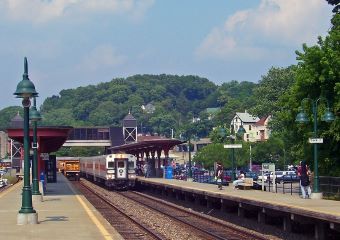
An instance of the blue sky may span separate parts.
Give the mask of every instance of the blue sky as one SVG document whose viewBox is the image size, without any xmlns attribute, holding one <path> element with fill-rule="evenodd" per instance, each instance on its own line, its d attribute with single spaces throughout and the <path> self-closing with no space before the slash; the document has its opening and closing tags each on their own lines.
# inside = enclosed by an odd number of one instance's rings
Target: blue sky
<svg viewBox="0 0 340 240">
<path fill-rule="evenodd" d="M 300 50 L 302 43 L 315 44 L 318 36 L 325 36 L 330 26 L 331 8 L 325 0 L 148 0 L 0 0 L 0 109 L 8 106 L 21 105 L 20 101 L 13 96 L 17 83 L 22 79 L 24 56 L 28 58 L 28 67 L 30 79 L 35 85 L 40 97 L 37 101 L 39 106 L 46 97 L 59 94 L 60 90 L 105 82 L 117 77 L 126 77 L 136 74 L 159 74 L 196 75 L 207 78 L 218 85 L 233 80 L 258 82 L 266 74 L 270 67 L 285 67 L 296 63 L 295 50 Z"/>
</svg>

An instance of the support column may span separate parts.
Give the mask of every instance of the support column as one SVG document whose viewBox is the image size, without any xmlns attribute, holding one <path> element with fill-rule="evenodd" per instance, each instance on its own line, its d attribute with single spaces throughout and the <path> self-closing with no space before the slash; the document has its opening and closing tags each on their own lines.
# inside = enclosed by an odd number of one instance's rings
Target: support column
<svg viewBox="0 0 340 240">
<path fill-rule="evenodd" d="M 212 207 L 213 209 L 213 202 L 211 198 L 207 197 L 206 198 L 207 204 L 207 208 L 211 209 Z"/>
<path fill-rule="evenodd" d="M 315 231 L 314 230 L 315 234 L 315 239 L 318 240 L 325 240 L 326 238 L 325 234 L 325 230 L 326 224 L 322 222 L 319 222 L 314 225 Z"/>
<path fill-rule="evenodd" d="M 265 210 L 263 207 L 260 212 L 259 210 L 258 212 L 258 216 L 257 217 L 258 223 L 265 224 Z"/>
<path fill-rule="evenodd" d="M 194 199 L 195 205 L 200 206 L 201 205 L 201 201 L 200 200 L 199 195 L 193 195 Z"/>
<path fill-rule="evenodd" d="M 239 203 L 238 210 L 238 216 L 243 218 L 245 213 L 245 211 L 243 207 L 242 208 L 242 203 Z"/>
<path fill-rule="evenodd" d="M 283 219 L 283 230 L 287 232 L 291 232 L 292 230 L 292 222 L 289 216 L 285 216 Z"/>
</svg>

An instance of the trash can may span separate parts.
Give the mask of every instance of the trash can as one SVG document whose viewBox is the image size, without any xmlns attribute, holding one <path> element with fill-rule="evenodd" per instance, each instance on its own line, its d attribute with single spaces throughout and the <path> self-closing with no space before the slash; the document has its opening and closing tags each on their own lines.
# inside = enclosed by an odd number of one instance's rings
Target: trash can
<svg viewBox="0 0 340 240">
<path fill-rule="evenodd" d="M 168 179 L 172 179 L 173 177 L 173 170 L 172 166 L 167 166 L 165 170 L 165 178 Z"/>
</svg>

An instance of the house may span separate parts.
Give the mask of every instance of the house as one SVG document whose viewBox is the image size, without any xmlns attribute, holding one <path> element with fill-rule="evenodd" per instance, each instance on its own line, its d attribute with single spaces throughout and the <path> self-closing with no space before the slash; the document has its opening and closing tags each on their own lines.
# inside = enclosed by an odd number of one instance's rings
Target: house
<svg viewBox="0 0 340 240">
<path fill-rule="evenodd" d="M 233 129 L 236 134 L 242 125 L 243 129 L 244 127 L 245 132 L 243 136 L 243 140 L 246 141 L 253 142 L 260 141 L 264 141 L 268 139 L 270 134 L 270 132 L 268 128 L 268 122 L 269 122 L 271 118 L 270 116 L 264 117 L 260 119 L 257 117 L 250 114 L 246 111 L 244 112 L 237 112 L 231 121 L 230 127 L 231 131 Z"/>
<path fill-rule="evenodd" d="M 264 141 L 268 139 L 270 135 L 270 130 L 268 126 L 269 121 L 271 120 L 271 115 L 264 117 L 259 120 L 255 125 L 256 130 L 255 141 Z M 245 138 L 246 136 L 246 141 L 250 141 L 249 139 L 249 135 L 248 137 L 246 133 Z"/>
</svg>

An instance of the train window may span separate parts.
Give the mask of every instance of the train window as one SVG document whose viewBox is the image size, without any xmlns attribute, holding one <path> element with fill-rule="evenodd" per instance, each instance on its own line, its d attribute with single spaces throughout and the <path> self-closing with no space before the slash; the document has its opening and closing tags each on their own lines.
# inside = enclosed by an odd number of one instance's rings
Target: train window
<svg viewBox="0 0 340 240">
<path fill-rule="evenodd" d="M 114 162 L 108 162 L 108 168 L 114 168 Z"/>
<path fill-rule="evenodd" d="M 124 168 L 124 162 L 120 161 L 119 163 L 118 161 L 118 168 Z"/>
<path fill-rule="evenodd" d="M 133 161 L 129 161 L 128 164 L 129 168 L 128 166 L 129 169 L 134 169 L 135 167 L 134 166 L 134 162 Z"/>
</svg>

